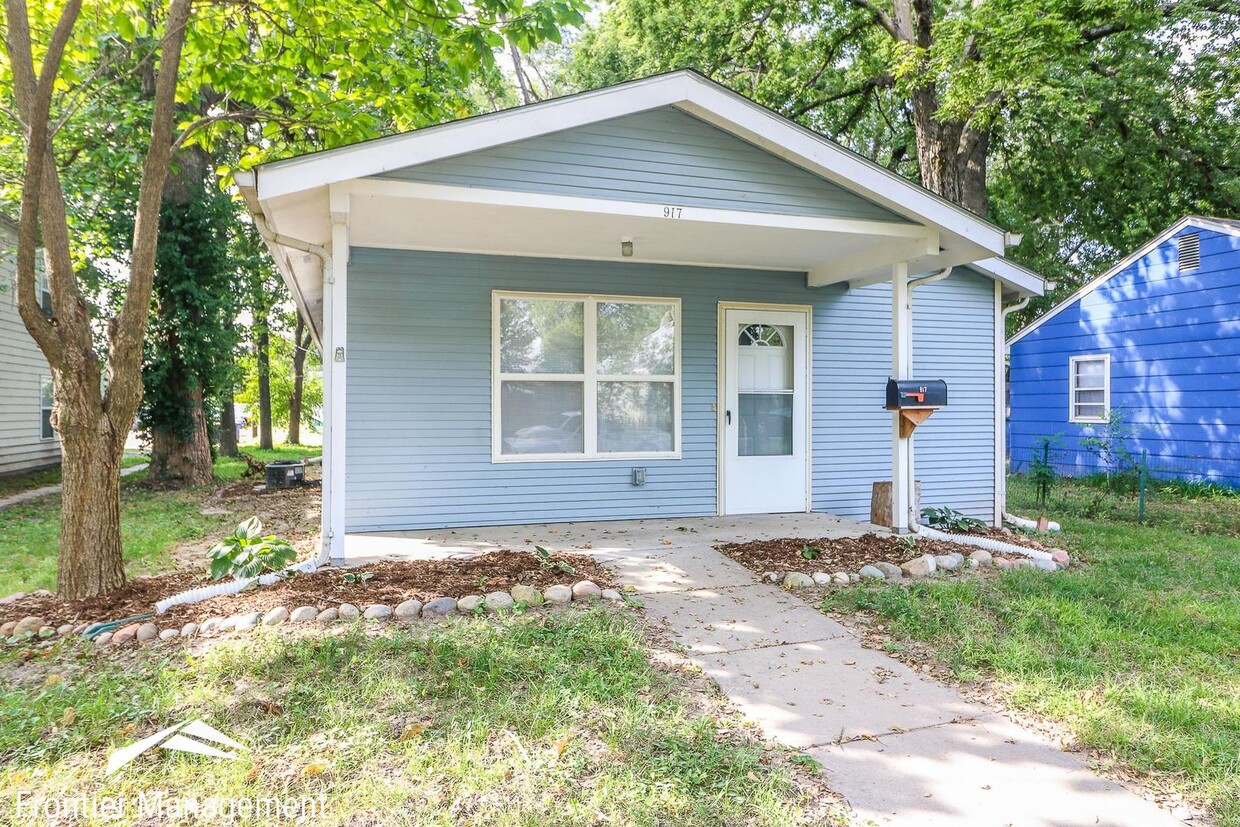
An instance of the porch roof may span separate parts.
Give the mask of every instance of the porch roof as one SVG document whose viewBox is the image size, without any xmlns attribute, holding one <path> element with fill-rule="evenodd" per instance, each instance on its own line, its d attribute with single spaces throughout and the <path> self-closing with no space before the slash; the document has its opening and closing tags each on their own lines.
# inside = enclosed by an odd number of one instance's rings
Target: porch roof
<svg viewBox="0 0 1240 827">
<path fill-rule="evenodd" d="M 318 338 L 322 323 L 323 265 L 312 251 L 327 252 L 334 224 L 348 224 L 351 245 L 600 260 L 623 259 L 622 241 L 631 240 L 632 261 L 806 272 L 809 286 L 871 283 L 889 278 L 893 263 L 906 262 L 914 274 L 1001 256 L 1011 240 L 1003 230 L 919 186 L 693 72 L 679 71 L 603 89 L 263 165 L 236 180 L 296 301 Z M 668 106 L 684 112 L 875 204 L 890 220 L 765 212 L 397 180 L 384 176 L 394 171 Z M 978 268 L 1017 293 L 1041 293 L 1041 282 L 1035 275 L 998 265 Z"/>
</svg>

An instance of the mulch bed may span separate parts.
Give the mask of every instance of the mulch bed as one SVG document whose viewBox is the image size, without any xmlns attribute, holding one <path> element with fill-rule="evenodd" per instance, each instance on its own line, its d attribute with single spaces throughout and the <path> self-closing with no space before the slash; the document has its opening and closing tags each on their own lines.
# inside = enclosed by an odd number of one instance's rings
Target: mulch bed
<svg viewBox="0 0 1240 827">
<path fill-rule="evenodd" d="M 880 561 L 898 564 L 925 554 L 939 555 L 959 552 L 967 557 L 976 548 L 955 543 L 935 541 L 924 538 L 917 538 L 915 551 L 910 552 L 899 546 L 895 535 L 881 535 L 872 533 L 853 538 L 787 538 L 718 545 L 717 550 L 756 573 L 798 571 L 806 574 L 843 572 L 856 573 L 862 566 Z M 819 549 L 821 553 L 816 559 L 806 559 L 801 552 L 807 547 Z"/>
<path fill-rule="evenodd" d="M 427 600 L 439 596 L 455 597 L 508 590 L 519 583 L 541 589 L 591 580 L 605 589 L 614 583 L 613 575 L 594 559 L 583 555 L 552 553 L 550 563 L 564 562 L 575 570 L 570 574 L 553 565 L 544 567 L 538 555 L 522 551 L 499 551 L 464 559 L 442 560 L 386 561 L 349 569 L 329 567 L 235 595 L 215 598 L 197 604 L 176 606 L 156 619 L 163 626 L 221 616 L 310 605 L 323 609 L 350 602 L 362 608 L 373 603 L 394 606 L 407 599 Z M 67 602 L 51 597 L 28 597 L 0 607 L 0 623 L 33 615 L 42 617 L 49 626 L 112 620 L 153 611 L 156 601 L 207 583 L 199 573 L 181 571 L 159 576 L 135 578 L 106 597 Z M 357 582 L 346 582 L 345 574 L 354 574 Z M 374 576 L 360 583 L 360 576 L 368 572 Z"/>
</svg>

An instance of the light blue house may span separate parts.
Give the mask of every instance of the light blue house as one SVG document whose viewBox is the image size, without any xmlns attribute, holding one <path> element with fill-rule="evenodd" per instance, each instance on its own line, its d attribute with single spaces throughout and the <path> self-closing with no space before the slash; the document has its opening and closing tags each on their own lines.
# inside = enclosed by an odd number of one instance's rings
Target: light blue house
<svg viewBox="0 0 1240 827">
<path fill-rule="evenodd" d="M 675 73 L 267 165 L 237 178 L 253 216 L 325 354 L 324 538 L 333 558 L 347 557 L 346 534 L 484 524 L 819 511 L 868 519 L 873 482 L 894 481 L 894 528 L 908 529 L 913 477 L 923 482 L 923 502 L 950 505 L 993 523 L 1002 511 L 1001 306 L 1042 289 L 1040 278 L 998 259 L 1012 241 L 1003 230 L 692 72 Z M 950 403 L 910 438 L 883 405 L 887 377 L 945 379 Z"/>
<path fill-rule="evenodd" d="M 1013 469 L 1025 468 L 1046 437 L 1057 437 L 1053 449 L 1065 473 L 1089 473 L 1105 469 L 1094 453 L 1084 449 L 1081 439 L 1107 437 L 1134 460 L 1147 451 L 1151 473 L 1240 485 L 1240 221 L 1189 217 L 1178 222 L 1010 339 L 1010 448 Z M 1108 426 L 1117 419 L 1121 429 Z"/>
</svg>

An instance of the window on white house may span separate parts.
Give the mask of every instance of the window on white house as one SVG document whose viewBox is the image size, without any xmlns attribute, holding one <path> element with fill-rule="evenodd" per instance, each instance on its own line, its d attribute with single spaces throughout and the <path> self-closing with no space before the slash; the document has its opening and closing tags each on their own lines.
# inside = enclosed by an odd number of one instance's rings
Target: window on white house
<svg viewBox="0 0 1240 827">
<path fill-rule="evenodd" d="M 55 436 L 55 432 L 52 426 L 51 417 L 53 402 L 53 383 L 51 377 L 41 377 L 40 390 L 40 415 L 41 440 L 52 440 Z"/>
<path fill-rule="evenodd" d="M 679 300 L 553 294 L 516 294 L 496 292 L 493 299 L 495 384 L 493 389 L 495 459 L 613 459 L 625 456 L 676 456 L 680 390 L 679 361 Z"/>
<path fill-rule="evenodd" d="M 1109 398 L 1110 377 L 1109 372 L 1110 359 L 1108 355 L 1071 357 L 1070 362 L 1070 421 L 1082 423 L 1098 423 L 1105 422 L 1110 403 Z"/>
<path fill-rule="evenodd" d="M 39 262 L 36 267 L 36 298 L 40 306 L 46 314 L 51 315 L 52 311 L 51 292 L 45 267 L 42 263 L 43 250 L 39 250 L 38 257 Z"/>
</svg>

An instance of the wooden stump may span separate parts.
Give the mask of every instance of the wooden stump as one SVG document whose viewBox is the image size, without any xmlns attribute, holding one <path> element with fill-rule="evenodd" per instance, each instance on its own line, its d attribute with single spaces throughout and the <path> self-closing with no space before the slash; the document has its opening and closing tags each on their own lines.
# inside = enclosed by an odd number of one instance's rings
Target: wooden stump
<svg viewBox="0 0 1240 827">
<path fill-rule="evenodd" d="M 870 520 L 872 524 L 894 528 L 892 494 L 892 481 L 877 481 L 872 484 L 871 515 Z M 915 495 L 914 512 L 920 516 L 921 509 L 922 481 L 915 481 Z"/>
</svg>

